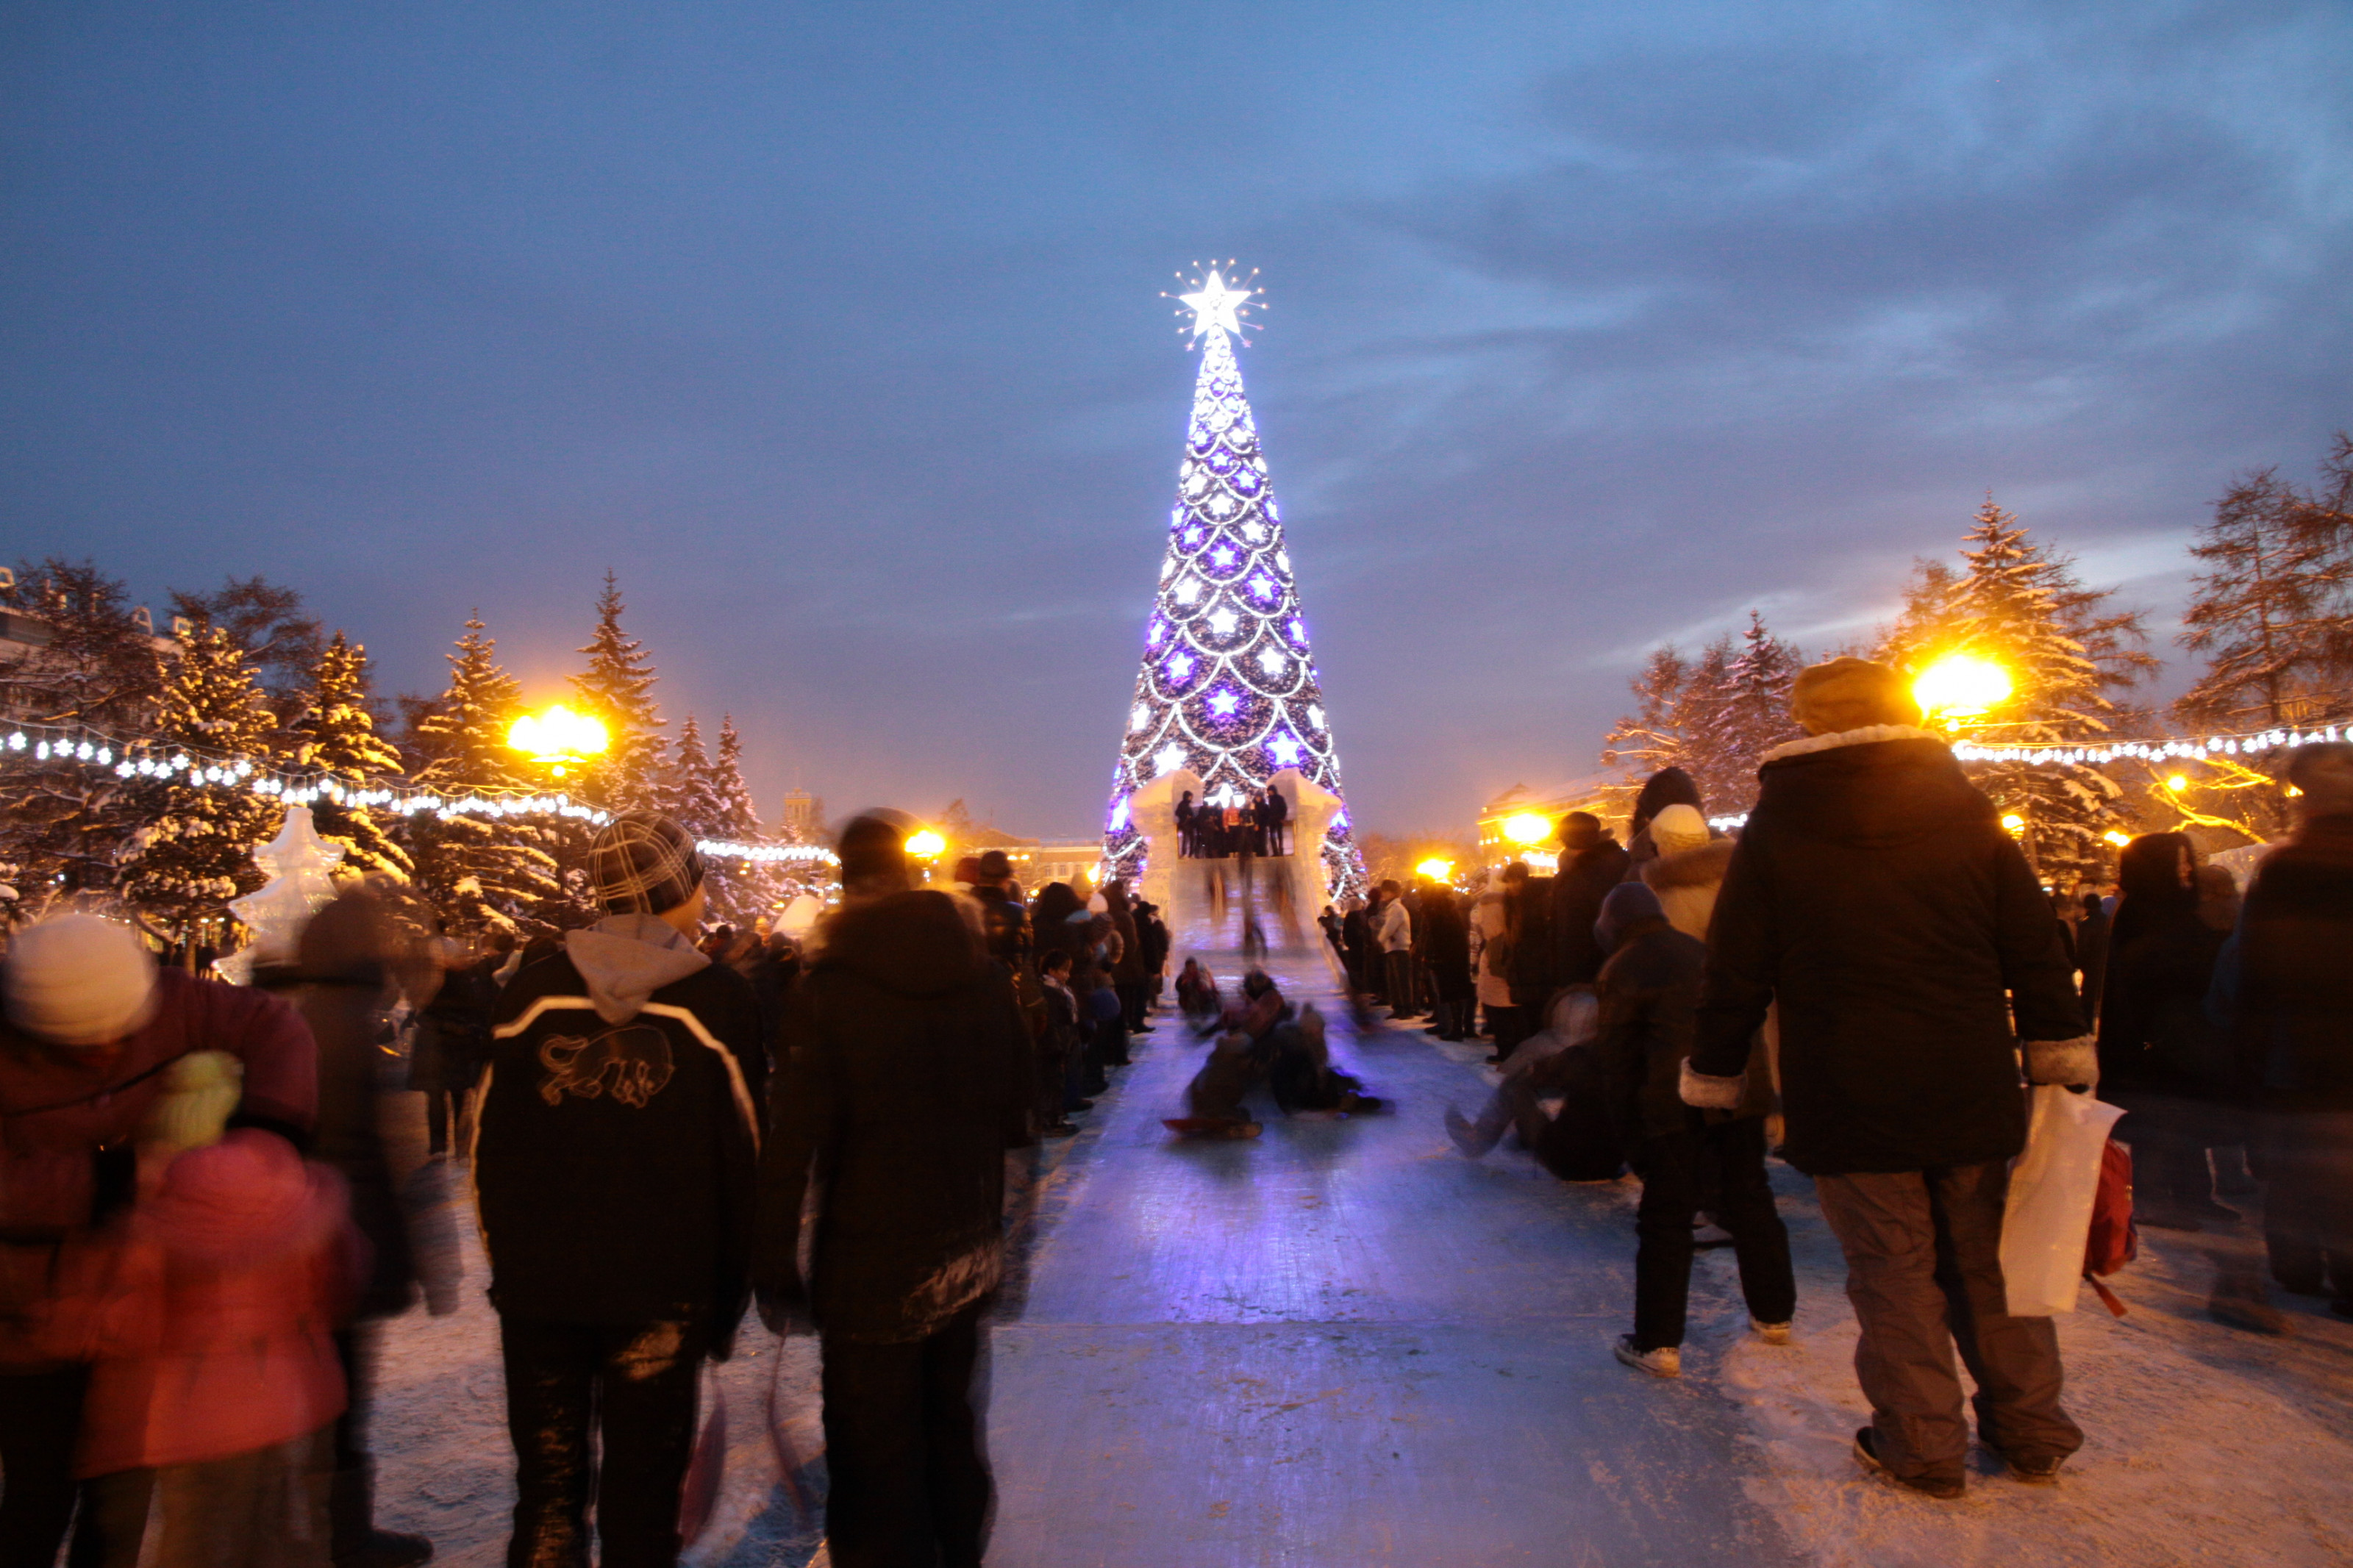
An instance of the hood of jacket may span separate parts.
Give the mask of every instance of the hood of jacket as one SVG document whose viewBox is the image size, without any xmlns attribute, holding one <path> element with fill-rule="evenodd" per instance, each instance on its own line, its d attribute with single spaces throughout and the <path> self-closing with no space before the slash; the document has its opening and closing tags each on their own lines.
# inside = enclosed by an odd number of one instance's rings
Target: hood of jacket
<svg viewBox="0 0 2353 1568">
<path fill-rule="evenodd" d="M 1644 864 L 1639 871 L 1643 883 L 1661 890 L 1717 886 L 1723 881 L 1736 845 L 1728 838 L 1714 841 L 1685 850 L 1659 856 Z"/>
<path fill-rule="evenodd" d="M 979 944 L 950 896 L 932 889 L 892 894 L 870 903 L 842 910 L 830 922 L 819 968 L 845 971 L 892 994 L 915 998 L 940 997 L 979 983 L 986 971 Z"/>
<path fill-rule="evenodd" d="M 1909 726 L 1877 726 L 1796 741 L 1769 752 L 1759 773 L 1761 789 L 1756 813 L 1783 832 L 1868 848 L 1889 848 L 1968 826 L 1983 825 L 1995 817 L 1991 802 L 1968 780 L 1946 742 L 1926 731 Z"/>
<path fill-rule="evenodd" d="M 711 962 L 685 935 L 658 917 L 642 913 L 610 916 L 592 927 L 565 933 L 566 953 L 582 976 L 596 1011 L 607 1024 L 620 1025 L 637 1016 L 654 992 L 708 966 Z"/>
<path fill-rule="evenodd" d="M 216 1143 L 183 1153 L 168 1166 L 162 1184 L 141 1215 L 169 1257 L 214 1268 L 248 1268 L 317 1245 L 320 1237 L 343 1216 L 343 1195 L 339 1181 L 323 1168 L 309 1166 L 280 1136 L 257 1130 L 238 1130 Z"/>
</svg>

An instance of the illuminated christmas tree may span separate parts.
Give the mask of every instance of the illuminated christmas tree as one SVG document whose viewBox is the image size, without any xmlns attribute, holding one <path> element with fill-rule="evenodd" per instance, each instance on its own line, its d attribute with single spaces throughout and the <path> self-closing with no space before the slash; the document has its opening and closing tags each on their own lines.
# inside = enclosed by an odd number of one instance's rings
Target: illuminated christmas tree
<svg viewBox="0 0 2353 1568">
<path fill-rule="evenodd" d="M 1194 291 L 1178 296 L 1202 353 L 1176 500 L 1110 805 L 1104 852 L 1118 874 L 1134 877 L 1141 872 L 1146 842 L 1130 823 L 1127 801 L 1136 788 L 1161 775 L 1188 768 L 1201 779 L 1204 801 L 1232 805 L 1290 768 L 1337 796 L 1342 794 L 1338 764 L 1282 529 L 1230 340 L 1241 334 L 1253 289 L 1235 287 L 1213 269 Z M 1351 882 L 1361 873 L 1343 810 L 1322 847 L 1333 881 Z"/>
</svg>

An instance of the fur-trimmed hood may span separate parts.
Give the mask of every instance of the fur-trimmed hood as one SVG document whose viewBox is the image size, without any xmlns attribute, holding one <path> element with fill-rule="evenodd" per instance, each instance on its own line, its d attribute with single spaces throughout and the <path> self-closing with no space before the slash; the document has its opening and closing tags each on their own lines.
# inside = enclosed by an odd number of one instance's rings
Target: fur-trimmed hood
<svg viewBox="0 0 2353 1568">
<path fill-rule="evenodd" d="M 1725 877 L 1736 847 L 1736 842 L 1726 837 L 1673 854 L 1661 855 L 1640 867 L 1641 880 L 1659 891 L 1720 885 Z"/>
<path fill-rule="evenodd" d="M 1759 770 L 1760 795 L 1748 828 L 1752 834 L 1767 819 L 1779 831 L 1878 851 L 1994 822 L 1992 804 L 1968 779 L 1944 740 L 1915 726 L 1884 725 L 1812 737 L 1773 749 Z"/>
</svg>

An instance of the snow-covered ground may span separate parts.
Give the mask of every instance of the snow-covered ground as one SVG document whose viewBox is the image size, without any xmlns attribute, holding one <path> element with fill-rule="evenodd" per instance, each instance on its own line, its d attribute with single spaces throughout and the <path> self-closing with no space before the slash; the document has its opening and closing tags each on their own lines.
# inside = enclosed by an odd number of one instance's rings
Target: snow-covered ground
<svg viewBox="0 0 2353 1568">
<path fill-rule="evenodd" d="M 1802 1561 L 1868 1568 L 1960 1564 L 2316 1564 L 2353 1563 L 2353 1329 L 2313 1300 L 2274 1293 L 2291 1327 L 2277 1339 L 2220 1326 L 2203 1311 L 2219 1265 L 2258 1261 L 2261 1243 L 2251 1226 L 2221 1236 L 2146 1230 L 2140 1259 L 2113 1281 L 2131 1312 L 2116 1321 L 2090 1296 L 2060 1325 L 2069 1376 L 2068 1405 L 2088 1437 L 2056 1489 L 2021 1487 L 1980 1458 L 1966 1500 L 1936 1503 L 1862 1478 L 1849 1451 L 1852 1432 L 1868 1417 L 1850 1368 L 1855 1333 L 1837 1252 L 1801 1176 L 1776 1167 L 1796 1251 L 1801 1296 L 1795 1344 L 1766 1348 L 1746 1336 L 1728 1250 L 1701 1255 L 1685 1382 L 1715 1388 L 1751 1436 L 1753 1471 L 1725 1479 L 1778 1522 Z M 375 1426 L 383 1523 L 432 1536 L 445 1564 L 489 1564 L 501 1560 L 512 1489 L 494 1317 L 480 1292 L 486 1275 L 459 1194 L 449 1199 L 467 1277 L 457 1312 L 437 1320 L 417 1310 L 387 1326 Z M 779 1342 L 752 1321 L 714 1380 L 729 1410 L 729 1465 L 713 1522 L 688 1558 L 697 1568 L 807 1563 L 818 1542 L 782 1489 L 767 1422 L 779 1411 L 794 1452 L 818 1453 L 815 1343 L 806 1339 Z M 1634 1204 L 1632 1184 L 1580 1191 L 1599 1203 Z"/>
</svg>

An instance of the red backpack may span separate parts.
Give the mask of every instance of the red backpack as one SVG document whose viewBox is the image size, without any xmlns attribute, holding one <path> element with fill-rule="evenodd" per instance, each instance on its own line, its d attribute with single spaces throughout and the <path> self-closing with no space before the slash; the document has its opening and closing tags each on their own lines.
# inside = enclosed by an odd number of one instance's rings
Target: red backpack
<svg viewBox="0 0 2353 1568">
<path fill-rule="evenodd" d="M 2132 1158 L 2129 1149 L 2111 1140 L 2105 1143 L 2086 1243 L 2084 1277 L 2115 1316 L 2123 1317 L 2128 1309 L 2102 1280 L 2135 1259 L 2137 1249 L 2137 1235 L 2133 1214 Z"/>
</svg>

